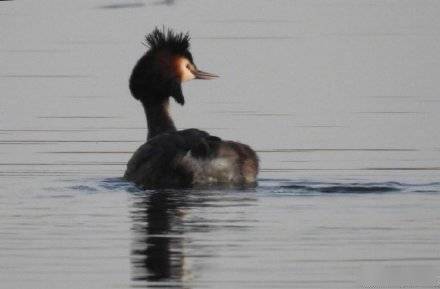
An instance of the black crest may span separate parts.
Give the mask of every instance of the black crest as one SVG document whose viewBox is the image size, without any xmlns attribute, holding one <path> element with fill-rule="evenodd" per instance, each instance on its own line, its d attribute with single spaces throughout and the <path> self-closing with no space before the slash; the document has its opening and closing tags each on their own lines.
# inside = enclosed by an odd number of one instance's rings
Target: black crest
<svg viewBox="0 0 440 289">
<path fill-rule="evenodd" d="M 163 28 L 158 30 L 157 26 L 152 32 L 146 35 L 144 44 L 148 49 L 144 55 L 140 58 L 133 69 L 130 79 L 129 87 L 133 96 L 137 99 L 145 103 L 159 103 L 171 96 L 180 104 L 184 105 L 184 98 L 181 86 L 181 82 L 173 71 L 173 56 L 182 56 L 193 62 L 192 54 L 189 52 L 190 42 L 190 37 L 188 33 L 176 33 L 172 30 Z"/>
<path fill-rule="evenodd" d="M 179 54 L 185 54 L 188 50 L 190 46 L 190 38 L 189 33 L 176 33 L 170 29 L 166 29 L 163 27 L 161 31 L 156 27 L 151 33 L 145 36 L 145 45 L 151 50 L 149 51 L 167 50 L 174 53 Z"/>
</svg>

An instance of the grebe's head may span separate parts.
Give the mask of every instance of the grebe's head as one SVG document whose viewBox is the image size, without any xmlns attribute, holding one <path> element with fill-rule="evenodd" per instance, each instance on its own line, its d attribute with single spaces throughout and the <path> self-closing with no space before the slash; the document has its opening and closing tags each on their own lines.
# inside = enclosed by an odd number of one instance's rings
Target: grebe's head
<svg viewBox="0 0 440 289">
<path fill-rule="evenodd" d="M 184 98 L 181 86 L 182 82 L 194 79 L 211 79 L 217 77 L 216 75 L 199 70 L 194 63 L 192 55 L 189 50 L 190 44 L 189 42 L 190 38 L 188 33 L 175 33 L 169 29 L 167 31 L 156 28 L 150 34 L 146 35 L 145 44 L 149 50 L 139 59 L 133 70 L 130 80 L 130 89 L 133 96 L 137 99 L 147 103 L 153 103 L 162 102 L 164 98 L 172 97 L 180 104 L 184 105 Z"/>
</svg>

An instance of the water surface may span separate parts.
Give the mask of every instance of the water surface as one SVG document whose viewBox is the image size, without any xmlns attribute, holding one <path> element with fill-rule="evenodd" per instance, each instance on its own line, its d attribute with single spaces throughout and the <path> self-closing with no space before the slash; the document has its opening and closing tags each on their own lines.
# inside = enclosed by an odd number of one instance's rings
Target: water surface
<svg viewBox="0 0 440 289">
<path fill-rule="evenodd" d="M 0 279 L 4 288 L 132 288 L 403 288 L 434 288 L 439 286 L 440 264 L 439 163 L 440 142 L 439 21 L 440 4 L 433 1 L 223 1 L 76 1 L 0 1 L 0 65 L 0 92 Z M 258 151 L 262 166 L 258 188 L 230 189 L 142 191 L 120 179 L 130 155 L 146 138 L 145 120 L 141 106 L 129 96 L 128 77 L 135 62 L 144 51 L 143 35 L 162 24 L 191 33 L 193 54 L 198 67 L 222 75 L 218 80 L 185 84 L 186 106 L 171 105 L 179 129 L 198 127 L 220 137 L 249 143 Z"/>
</svg>

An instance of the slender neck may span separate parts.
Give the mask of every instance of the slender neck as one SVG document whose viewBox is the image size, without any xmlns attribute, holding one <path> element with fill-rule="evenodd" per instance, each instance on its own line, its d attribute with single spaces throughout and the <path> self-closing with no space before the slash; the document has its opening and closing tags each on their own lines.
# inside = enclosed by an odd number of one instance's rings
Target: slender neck
<svg viewBox="0 0 440 289">
<path fill-rule="evenodd" d="M 142 103 L 145 111 L 147 121 L 148 129 L 148 133 L 147 140 L 148 140 L 157 135 L 165 132 L 176 131 L 176 128 L 172 119 L 169 114 L 169 98 L 165 98 L 161 103 L 154 104 L 150 104 Z"/>
</svg>

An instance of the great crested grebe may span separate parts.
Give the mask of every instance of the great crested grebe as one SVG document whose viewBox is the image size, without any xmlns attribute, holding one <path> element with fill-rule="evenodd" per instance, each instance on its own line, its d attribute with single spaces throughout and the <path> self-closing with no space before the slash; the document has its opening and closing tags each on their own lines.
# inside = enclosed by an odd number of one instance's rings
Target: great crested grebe
<svg viewBox="0 0 440 289">
<path fill-rule="evenodd" d="M 225 184 L 244 185 L 255 184 L 258 171 L 258 158 L 255 152 L 249 146 L 233 141 L 224 141 L 203 131 L 196 129 L 177 130 L 168 112 L 170 95 L 178 103 L 184 105 L 184 98 L 181 86 L 182 82 L 194 79 L 211 79 L 218 76 L 197 69 L 189 49 L 189 34 L 175 33 L 171 30 L 166 31 L 157 29 L 146 36 L 147 52 L 139 59 L 132 72 L 129 83 L 130 90 L 133 96 L 142 103 L 146 114 L 148 129 L 147 142 L 139 147 L 128 162 L 124 178 L 144 188 L 177 188 L 216 184 Z"/>
</svg>

